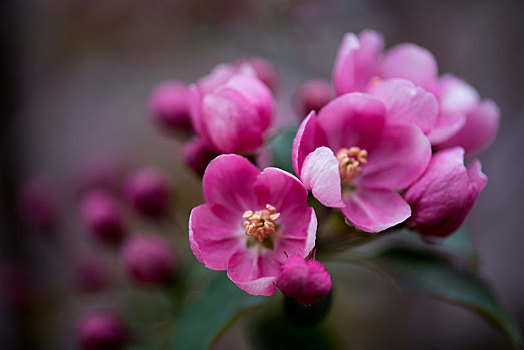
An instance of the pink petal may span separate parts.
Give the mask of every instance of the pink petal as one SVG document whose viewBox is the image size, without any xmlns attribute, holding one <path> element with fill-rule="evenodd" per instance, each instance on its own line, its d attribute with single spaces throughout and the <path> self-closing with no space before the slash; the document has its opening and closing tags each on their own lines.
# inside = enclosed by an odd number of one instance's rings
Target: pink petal
<svg viewBox="0 0 524 350">
<path fill-rule="evenodd" d="M 409 205 L 400 195 L 395 192 L 390 190 L 370 189 L 360 189 L 345 196 L 344 199 L 346 206 L 341 209 L 348 220 L 359 229 L 368 232 L 378 232 L 401 223 L 407 219 L 411 214 L 411 210 Z"/>
<path fill-rule="evenodd" d="M 263 295 L 268 296 L 274 294 L 276 290 L 274 283 L 280 271 L 281 263 L 274 259 L 272 250 L 261 249 L 260 251 L 256 249 L 246 249 L 236 252 L 230 259 L 227 274 L 230 279 L 239 287 L 248 293 L 254 295 Z"/>
<path fill-rule="evenodd" d="M 477 91 L 471 86 L 462 80 L 450 74 L 446 74 L 439 79 L 438 84 L 437 97 L 438 95 L 441 110 L 445 113 L 463 113 L 468 111 L 475 107 L 479 102 L 479 97 Z"/>
<path fill-rule="evenodd" d="M 358 179 L 359 185 L 365 187 L 389 189 L 402 189 L 408 186 L 418 178 L 424 172 L 431 158 L 431 145 L 420 129 L 413 126 L 399 125 L 386 127 L 382 139 L 379 146 L 373 151 L 369 152 L 368 161 L 362 168 L 362 175 Z"/>
<path fill-rule="evenodd" d="M 216 89 L 227 82 L 238 70 L 238 68 L 230 64 L 220 64 L 215 66 L 209 74 L 198 81 L 198 88 L 201 94 L 205 94 L 212 93 Z"/>
<path fill-rule="evenodd" d="M 433 145 L 438 145 L 444 142 L 456 133 L 463 127 L 466 121 L 466 116 L 464 113 L 454 112 L 448 113 L 441 110 L 438 118 L 437 122 L 432 130 L 427 134 L 428 138 Z"/>
<path fill-rule="evenodd" d="M 202 114 L 204 122 L 210 138 L 216 148 L 220 151 L 225 153 L 230 152 L 246 152 L 254 150 L 263 144 L 263 132 L 257 111 L 241 93 L 231 88 L 224 87 L 218 89 L 213 93 L 204 96 L 202 103 Z"/>
<path fill-rule="evenodd" d="M 376 68 L 378 57 L 382 50 L 383 46 L 383 38 L 377 33 L 370 30 L 365 30 L 358 37 L 352 33 L 346 33 L 338 51 L 333 70 L 333 83 L 336 94 L 341 95 L 350 92 L 366 90 L 369 81 L 376 73 Z"/>
<path fill-rule="evenodd" d="M 318 127 L 318 123 L 315 112 L 313 110 L 302 122 L 293 141 L 292 156 L 292 160 L 295 173 L 300 176 L 302 165 L 306 156 L 317 148 L 325 144 L 325 136 L 323 131 Z"/>
<path fill-rule="evenodd" d="M 275 242 L 274 253 L 277 260 L 282 261 L 287 257 L 295 254 L 299 255 L 303 258 L 307 257 L 315 245 L 317 226 L 317 220 L 315 212 L 312 208 L 308 208 L 309 215 L 309 219 L 305 221 L 305 225 L 301 224 L 293 227 L 279 228 L 277 237 Z"/>
<path fill-rule="evenodd" d="M 414 84 L 422 87 L 428 91 L 434 91 L 436 87 L 437 74 L 438 70 L 436 60 L 428 50 L 413 44 L 406 43 L 397 45 L 386 52 L 380 65 L 381 78 L 404 78 L 413 82 Z"/>
<path fill-rule="evenodd" d="M 370 88 L 369 93 L 377 97 L 383 101 L 388 109 L 387 122 L 391 124 L 395 124 L 414 125 L 418 127 L 425 133 L 431 130 L 434 126 L 438 117 L 439 109 L 438 101 L 432 93 L 427 92 L 423 89 L 414 85 L 408 80 L 395 78 L 382 81 Z"/>
<path fill-rule="evenodd" d="M 218 204 L 233 211 L 241 213 L 246 210 L 250 210 L 255 207 L 257 203 L 254 188 L 254 184 L 257 178 L 260 173 L 258 169 L 245 158 L 237 155 L 230 154 L 226 155 L 220 155 L 210 162 L 204 174 L 203 181 L 203 186 L 204 196 L 208 204 Z"/>
<path fill-rule="evenodd" d="M 467 169 L 467 174 L 470 181 L 470 191 L 475 199 L 487 184 L 487 176 L 482 172 L 481 165 L 480 161 L 474 160 L 471 165 Z"/>
<path fill-rule="evenodd" d="M 379 99 L 370 95 L 361 93 L 349 93 L 335 99 L 325 106 L 320 112 L 318 118 L 318 123 L 323 131 L 329 136 L 327 140 L 329 147 L 336 153 L 339 149 L 354 146 L 358 146 L 366 149 L 370 152 L 379 143 L 385 122 L 386 111 L 385 106 Z"/>
<path fill-rule="evenodd" d="M 326 206 L 331 207 L 343 207 L 344 203 L 342 199 L 340 174 L 339 171 L 339 162 L 331 150 L 326 147 L 320 147 L 307 156 L 303 164 L 301 172 L 301 178 L 303 182 L 308 188 L 312 190 L 313 196 Z"/>
<path fill-rule="evenodd" d="M 190 246 L 197 259 L 207 267 L 214 270 L 226 270 L 230 257 L 236 252 L 245 247 L 245 243 L 244 234 L 241 226 L 242 220 L 242 213 L 239 213 L 237 221 L 231 220 L 223 220 L 216 215 L 209 204 L 205 204 L 194 208 L 191 213 L 189 221 L 189 236 Z"/>
<path fill-rule="evenodd" d="M 211 144 L 207 130 L 205 126 L 202 114 L 202 96 L 196 85 L 191 85 L 188 87 L 187 94 L 188 107 L 190 114 L 191 118 L 191 122 L 196 132 L 200 137 L 201 140 L 206 144 L 212 145 Z"/>
<path fill-rule="evenodd" d="M 256 110 L 258 112 L 260 128 L 265 131 L 270 125 L 273 119 L 274 107 L 273 99 L 269 88 L 261 81 L 255 77 L 247 74 L 237 74 L 229 80 L 225 86 L 241 93 L 244 97 Z"/>
<path fill-rule="evenodd" d="M 477 106 L 467 115 L 465 123 L 459 131 L 446 141 L 439 145 L 439 148 L 445 148 L 457 146 L 462 146 L 465 150 L 467 155 L 475 154 L 489 145 L 492 141 L 497 133 L 500 117 L 500 111 L 497 105 L 492 100 L 485 100 Z"/>
</svg>

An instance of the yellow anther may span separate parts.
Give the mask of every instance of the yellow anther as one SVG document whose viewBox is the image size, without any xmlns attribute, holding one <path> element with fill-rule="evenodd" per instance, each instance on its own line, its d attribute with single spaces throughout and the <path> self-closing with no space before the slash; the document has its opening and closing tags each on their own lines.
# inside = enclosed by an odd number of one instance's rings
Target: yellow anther
<svg viewBox="0 0 524 350">
<path fill-rule="evenodd" d="M 242 225 L 244 227 L 246 235 L 256 238 L 259 242 L 263 242 L 267 238 L 276 232 L 275 221 L 280 217 L 280 213 L 275 212 L 276 208 L 268 204 L 267 204 L 265 209 L 253 212 L 252 210 L 248 210 L 243 213 L 243 218 L 247 220 L 245 220 Z"/>
<path fill-rule="evenodd" d="M 366 150 L 355 146 L 348 148 L 342 148 L 337 152 L 336 157 L 339 162 L 339 170 L 341 178 L 344 181 L 351 180 L 357 177 L 361 170 L 361 165 L 367 164 L 367 156 L 368 154 Z"/>
</svg>

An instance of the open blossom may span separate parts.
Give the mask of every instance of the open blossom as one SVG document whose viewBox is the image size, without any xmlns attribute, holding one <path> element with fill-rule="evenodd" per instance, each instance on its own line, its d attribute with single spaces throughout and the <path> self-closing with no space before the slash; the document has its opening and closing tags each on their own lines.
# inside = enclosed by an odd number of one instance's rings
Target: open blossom
<svg viewBox="0 0 524 350">
<path fill-rule="evenodd" d="M 424 172 L 431 156 L 431 148 L 429 142 L 419 128 L 409 125 L 392 125 L 387 123 L 387 114 L 385 105 L 379 100 L 369 95 L 360 93 L 350 93 L 337 98 L 323 108 L 318 116 L 313 112 L 303 121 L 296 135 L 293 146 L 293 164 L 295 171 L 317 199 L 326 206 L 340 208 L 347 219 L 355 226 L 367 232 L 377 232 L 405 221 L 412 214 L 409 205 L 396 191 L 405 189 Z"/>
<path fill-rule="evenodd" d="M 422 114 L 410 113 L 410 116 L 405 116 L 397 109 L 396 117 L 391 118 L 397 123 L 410 123 L 419 127 L 425 132 L 433 145 L 440 149 L 457 146 L 463 147 L 468 155 L 476 153 L 486 147 L 493 139 L 498 128 L 500 111 L 493 101 L 480 99 L 476 90 L 463 81 L 449 74 L 439 77 L 437 63 L 434 57 L 428 50 L 410 43 L 398 44 L 383 53 L 384 41 L 381 35 L 371 30 L 366 30 L 357 35 L 347 32 L 340 46 L 333 68 L 333 81 L 335 92 L 339 95 L 354 91 L 368 92 L 382 99 L 388 108 L 394 108 L 397 100 L 412 99 L 422 105 L 434 104 L 431 100 L 433 94 L 438 102 L 438 113 L 432 112 L 428 114 L 429 108 L 424 108 L 426 113 Z"/>
<path fill-rule="evenodd" d="M 301 182 L 289 173 L 276 168 L 266 168 L 261 172 L 245 158 L 232 154 L 219 156 L 210 163 L 205 172 L 203 180 L 203 187 L 206 203 L 193 209 L 189 221 L 189 236 L 191 248 L 197 259 L 207 267 L 214 270 L 227 270 L 228 277 L 238 286 L 250 294 L 259 295 L 272 295 L 276 290 L 274 283 L 280 272 L 281 263 L 289 256 L 298 255 L 304 259 L 314 246 L 315 242 L 317 222 L 314 210 L 307 205 L 307 191 Z"/>
<path fill-rule="evenodd" d="M 151 117 L 159 126 L 168 130 L 185 129 L 191 129 L 191 119 L 188 106 L 186 88 L 184 84 L 178 81 L 168 81 L 158 85 L 153 91 L 149 99 L 149 112 Z"/>
<path fill-rule="evenodd" d="M 264 83 L 257 78 L 252 68 L 248 64 L 237 67 L 230 65 L 218 65 L 210 74 L 199 81 L 197 85 L 189 86 L 189 103 L 193 125 L 199 137 L 210 148 L 223 153 L 246 153 L 253 152 L 263 144 L 266 133 L 273 121 L 274 102 L 270 91 Z"/>
<path fill-rule="evenodd" d="M 276 280 L 276 284 L 283 294 L 287 296 L 295 299 L 299 302 L 308 305 L 313 304 L 323 297 L 327 295 L 331 289 L 332 285 L 331 277 L 323 265 L 317 261 L 312 259 L 306 260 L 297 255 L 293 255 L 284 261 L 281 267 L 281 272 Z"/>
<path fill-rule="evenodd" d="M 432 158 L 425 173 L 404 192 L 404 197 L 412 207 L 413 215 L 408 221 L 408 226 L 424 235 L 432 236 L 445 237 L 456 231 L 461 225 L 472 208 L 480 192 L 485 186 L 488 178 L 482 173 L 480 163 L 477 159 L 467 169 L 464 165 L 464 150 L 459 147 L 439 151 Z"/>
</svg>

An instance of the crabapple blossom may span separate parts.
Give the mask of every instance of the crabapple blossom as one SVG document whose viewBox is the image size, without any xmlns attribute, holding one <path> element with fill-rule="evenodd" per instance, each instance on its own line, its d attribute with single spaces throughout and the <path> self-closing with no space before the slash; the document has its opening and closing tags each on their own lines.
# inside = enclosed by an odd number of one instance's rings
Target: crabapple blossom
<svg viewBox="0 0 524 350">
<path fill-rule="evenodd" d="M 431 157 L 431 145 L 419 128 L 411 125 L 392 125 L 387 123 L 387 112 L 384 103 L 372 96 L 360 93 L 349 93 L 335 99 L 323 108 L 318 116 L 313 112 L 303 121 L 298 131 L 293 144 L 292 158 L 295 171 L 306 186 L 321 203 L 329 207 L 339 208 L 350 222 L 356 227 L 368 232 L 378 232 L 405 221 L 411 214 L 410 207 L 397 191 L 405 189 L 423 173 Z"/>
<path fill-rule="evenodd" d="M 227 275 L 238 287 L 253 295 L 270 295 L 276 292 L 275 281 L 279 274 L 281 265 L 288 256 L 295 255 L 305 258 L 315 245 L 317 221 L 315 211 L 307 205 L 307 191 L 303 184 L 291 174 L 276 168 L 266 168 L 262 172 L 245 158 L 237 155 L 219 155 L 208 165 L 203 178 L 203 189 L 206 203 L 193 209 L 189 221 L 189 237 L 191 249 L 198 260 L 212 270 L 227 270 Z"/>
</svg>

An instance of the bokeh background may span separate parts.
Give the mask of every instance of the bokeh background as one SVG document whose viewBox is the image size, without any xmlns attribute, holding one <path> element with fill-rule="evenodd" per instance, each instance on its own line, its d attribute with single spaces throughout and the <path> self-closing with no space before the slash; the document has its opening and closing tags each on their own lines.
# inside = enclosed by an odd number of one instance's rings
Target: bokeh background
<svg viewBox="0 0 524 350">
<path fill-rule="evenodd" d="M 71 323 L 87 305 L 125 304 L 114 290 L 96 296 L 74 295 L 69 286 L 74 258 L 88 246 L 85 230 L 78 222 L 76 189 L 84 167 L 109 168 L 123 172 L 150 163 L 165 169 L 175 182 L 179 215 L 171 238 L 181 256 L 189 251 L 184 227 L 190 208 L 201 201 L 199 179 L 183 166 L 181 141 L 161 134 L 148 120 L 147 101 L 151 89 L 159 82 L 173 78 L 192 83 L 219 62 L 231 61 L 243 55 L 257 55 L 273 61 L 280 70 L 281 80 L 277 96 L 280 125 L 296 119 L 289 102 L 293 91 L 300 83 L 312 78 L 329 79 L 336 51 L 344 33 L 371 28 L 383 33 L 388 47 L 408 40 L 431 50 L 438 60 L 440 73 L 453 72 L 477 88 L 482 97 L 493 98 L 501 107 L 502 117 L 497 140 L 480 158 L 489 180 L 466 224 L 481 257 L 480 272 L 492 285 L 520 326 L 524 328 L 523 221 L 524 180 L 524 2 L 520 0 L 321 0 L 164 0 L 150 1 L 128 0 L 24 0 L 1 2 L 0 59 L 0 259 L 4 267 L 14 265 L 28 276 L 31 291 L 42 294 L 35 308 L 19 310 L 4 300 L 0 308 L 0 348 L 5 349 L 75 349 Z M 510 345 L 481 319 L 467 311 L 430 299 L 401 293 L 384 278 L 355 266 L 335 275 L 337 284 L 349 286 L 335 296 L 344 309 L 332 310 L 328 320 L 345 349 L 506 349 Z M 45 178 L 54 185 L 60 202 L 61 230 L 51 241 L 29 232 L 18 214 L 17 199 L 23 183 L 36 176 Z M 226 334 L 217 347 L 227 349 L 254 349 L 253 342 L 241 324 Z M 116 271 L 119 264 L 111 251 L 105 256 Z"/>
</svg>

